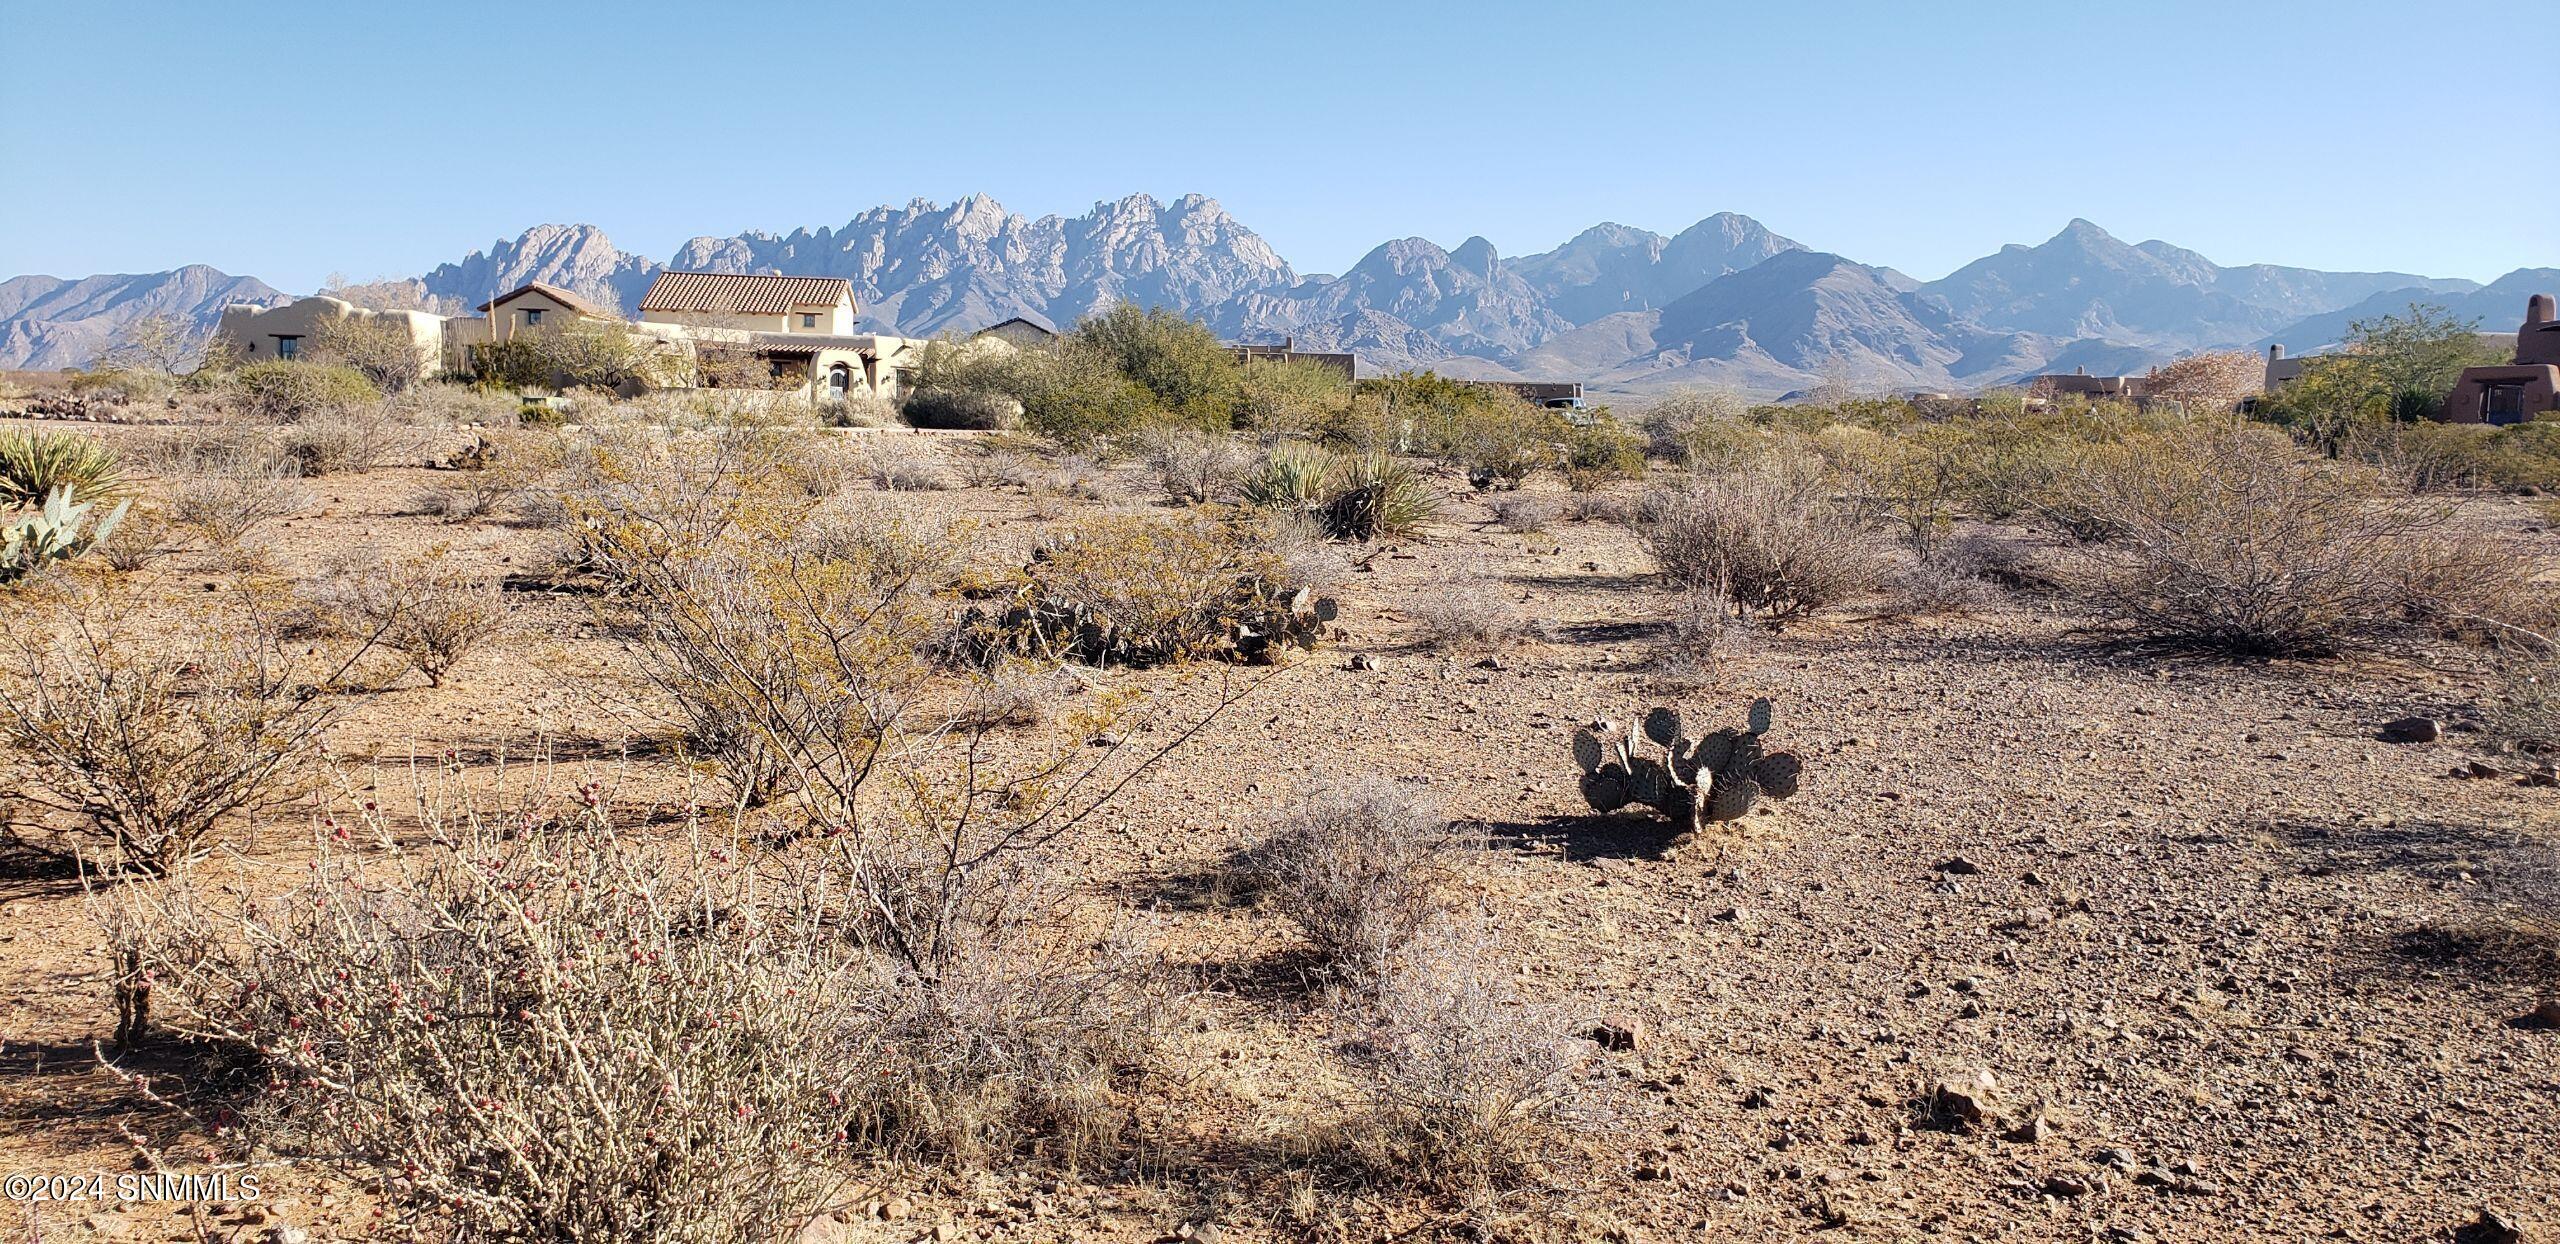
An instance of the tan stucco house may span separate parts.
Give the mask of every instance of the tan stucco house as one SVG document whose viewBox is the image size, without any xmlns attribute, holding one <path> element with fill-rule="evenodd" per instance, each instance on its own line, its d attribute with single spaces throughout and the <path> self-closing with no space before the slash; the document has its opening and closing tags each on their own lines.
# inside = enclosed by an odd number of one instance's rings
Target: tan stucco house
<svg viewBox="0 0 2560 1244">
<path fill-rule="evenodd" d="M 445 370 L 445 317 L 418 311 L 375 311 L 328 296 L 311 296 L 275 308 L 236 303 L 222 310 L 213 340 L 245 364 L 296 359 L 314 345 L 324 325 L 349 319 L 383 321 L 397 325 L 418 350 L 422 373 L 432 375 Z"/>
<path fill-rule="evenodd" d="M 2439 417 L 2446 422 L 2508 425 L 2560 415 L 2560 314 L 2555 314 L 2555 301 L 2551 294 L 2534 294 L 2529 298 L 2525 319 L 2516 335 L 2514 353 L 2509 365 L 2465 368 L 2446 398 Z"/>
<path fill-rule="evenodd" d="M 840 400 L 857 396 L 896 400 L 906 392 L 905 372 L 914 364 L 922 343 L 910 339 L 855 332 L 856 308 L 850 283 L 844 279 L 671 271 L 659 274 L 639 303 L 640 326 L 676 332 L 705 357 L 723 354 L 755 360 L 772 386 L 806 388 L 813 400 Z M 711 376 L 736 375 L 738 367 L 706 367 Z"/>
</svg>

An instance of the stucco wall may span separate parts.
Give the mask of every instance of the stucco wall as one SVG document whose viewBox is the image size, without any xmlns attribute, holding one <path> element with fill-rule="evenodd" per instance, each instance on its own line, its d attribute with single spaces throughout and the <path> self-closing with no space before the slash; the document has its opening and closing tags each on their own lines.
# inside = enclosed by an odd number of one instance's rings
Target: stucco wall
<svg viewBox="0 0 2560 1244">
<path fill-rule="evenodd" d="M 417 311 L 373 311 L 327 296 L 313 296 L 276 308 L 265 309 L 236 305 L 223 309 L 214 338 L 244 362 L 272 362 L 281 357 L 279 339 L 296 339 L 302 352 L 313 349 L 323 325 L 350 318 L 395 323 L 405 332 L 419 355 L 421 367 L 429 376 L 445 370 L 445 317 Z"/>
</svg>

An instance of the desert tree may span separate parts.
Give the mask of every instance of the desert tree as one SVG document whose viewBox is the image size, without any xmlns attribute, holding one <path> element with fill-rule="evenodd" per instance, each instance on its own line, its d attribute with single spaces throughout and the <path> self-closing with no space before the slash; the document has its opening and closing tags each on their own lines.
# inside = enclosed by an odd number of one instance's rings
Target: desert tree
<svg viewBox="0 0 2560 1244">
<path fill-rule="evenodd" d="M 2242 399 L 2257 391 L 2263 379 L 2264 365 L 2254 354 L 2240 351 L 2216 351 L 2187 356 L 2160 366 L 2149 379 L 2150 393 L 2155 397 L 2179 402 L 2191 410 L 2201 412 L 2226 412 L 2237 406 Z"/>
</svg>

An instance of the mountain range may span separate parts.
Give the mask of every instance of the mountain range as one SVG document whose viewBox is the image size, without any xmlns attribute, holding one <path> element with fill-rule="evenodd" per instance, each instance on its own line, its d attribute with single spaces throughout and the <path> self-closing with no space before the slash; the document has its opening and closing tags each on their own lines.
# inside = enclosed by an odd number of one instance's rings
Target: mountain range
<svg viewBox="0 0 2560 1244">
<path fill-rule="evenodd" d="M 1024 217 L 983 196 L 870 209 L 835 227 L 691 239 L 663 262 L 618 248 L 596 226 L 543 224 L 417 276 L 363 286 L 365 296 L 457 311 L 534 279 L 630 310 L 657 273 L 671 268 L 841 277 L 852 283 L 864 330 L 919 336 L 974 329 L 1017 315 L 1060 328 L 1123 300 L 1181 310 L 1235 340 L 1293 340 L 1301 349 L 1354 351 L 1369 372 L 1427 366 L 1455 376 L 1581 379 L 1606 392 L 1711 383 L 1772 395 L 1831 381 L 1878 389 L 1965 389 L 2050 370 L 2132 371 L 2195 350 L 2285 344 L 2298 354 L 2334 342 L 2350 320 L 2435 301 L 2498 331 L 2518 313 L 2525 293 L 2560 286 L 2560 270 L 2523 268 L 2491 284 L 2394 272 L 2332 272 L 2267 265 L 2224 266 L 2161 240 L 2129 244 L 2080 219 L 2039 245 L 2008 245 L 1933 282 L 1808 248 L 1745 216 L 1719 212 L 1672 236 L 1604 222 L 1541 254 L 1506 258 L 1480 236 L 1448 249 L 1418 236 L 1385 241 L 1340 275 L 1303 275 L 1215 201 L 1195 194 L 1166 202 L 1135 194 L 1074 217 Z M 196 265 L 167 273 L 0 281 L 0 367 L 87 366 L 133 319 L 166 312 L 208 331 L 226 302 L 278 303 L 287 296 L 261 282 Z"/>
</svg>

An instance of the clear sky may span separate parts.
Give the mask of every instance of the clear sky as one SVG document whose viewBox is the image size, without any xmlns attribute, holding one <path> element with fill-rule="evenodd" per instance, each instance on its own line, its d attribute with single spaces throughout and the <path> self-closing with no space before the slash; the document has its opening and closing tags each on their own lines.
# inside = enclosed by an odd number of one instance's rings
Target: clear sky
<svg viewBox="0 0 2560 1244">
<path fill-rule="evenodd" d="M 596 223 L 623 248 L 662 258 L 690 236 L 838 224 L 871 205 L 986 193 L 1019 212 L 1072 214 L 1132 192 L 1215 196 L 1302 271 L 1338 271 L 1390 237 L 1490 238 L 1505 255 L 1543 250 L 1604 219 L 1671 232 L 1719 209 L 1745 213 L 1804 243 L 1929 279 L 2007 242 L 2039 242 L 2079 215 L 2131 241 L 2161 237 L 2216 259 L 2490 279 L 2515 267 L 2560 265 L 2560 176 L 2552 128 L 2560 7 L 2547 0 L 2297 0 L 1755 3 L 1171 4 L 912 0 L 904 4 L 480 2 L 0 0 L 0 274 L 153 271 L 197 261 L 303 292 L 325 277 L 411 275 L 543 221 Z"/>
</svg>

